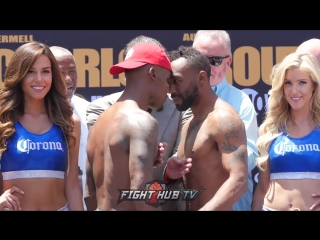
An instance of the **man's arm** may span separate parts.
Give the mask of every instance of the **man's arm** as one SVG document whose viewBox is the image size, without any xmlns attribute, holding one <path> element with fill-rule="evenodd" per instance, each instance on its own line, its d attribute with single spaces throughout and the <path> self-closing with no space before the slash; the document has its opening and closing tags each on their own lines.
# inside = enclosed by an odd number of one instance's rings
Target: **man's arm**
<svg viewBox="0 0 320 240">
<path fill-rule="evenodd" d="M 130 142 L 129 163 L 129 169 L 131 182 L 130 185 L 130 189 L 135 189 L 144 190 L 145 184 L 148 182 L 153 180 L 153 170 L 154 164 L 158 154 L 158 144 L 157 140 L 158 128 L 158 124 L 156 120 L 147 113 L 143 112 L 136 117 L 130 119 L 131 121 L 129 135 Z M 137 211 L 146 210 L 159 210 L 151 206 L 150 206 L 143 201 L 134 201 Z"/>
<path fill-rule="evenodd" d="M 245 96 L 242 100 L 242 102 L 238 113 L 243 122 L 245 126 L 246 133 L 247 139 L 248 163 L 248 167 L 249 171 L 252 171 L 256 166 L 256 159 L 258 156 L 258 151 L 256 145 L 256 144 L 258 137 L 258 127 L 256 113 L 253 103 L 247 95 L 245 95 Z"/>
<path fill-rule="evenodd" d="M 87 122 L 88 131 L 90 131 L 90 130 L 95 123 L 97 119 L 107 108 L 111 106 L 112 105 L 109 105 L 105 98 L 107 97 L 103 97 L 98 99 L 97 99 L 90 103 L 86 109 L 86 124 Z"/>
<path fill-rule="evenodd" d="M 231 209 L 233 204 L 247 191 L 248 185 L 247 149 L 246 144 L 246 136 L 244 124 L 237 114 L 222 110 L 215 115 L 209 114 L 209 121 L 212 126 L 210 132 L 212 138 L 217 144 L 220 154 L 221 152 L 222 167 L 229 173 L 229 177 L 222 185 L 211 200 L 199 210 L 224 210 Z"/>
<path fill-rule="evenodd" d="M 180 120 L 179 122 L 177 135 L 173 151 L 173 156 L 177 156 L 177 152 L 180 142 L 181 138 L 181 134 L 182 128 L 187 121 L 193 116 L 193 114 L 190 108 L 189 109 L 180 113 Z"/>
<path fill-rule="evenodd" d="M 88 159 L 87 157 L 86 166 L 86 182 L 84 195 L 84 199 L 87 209 L 87 211 L 93 211 L 97 209 L 96 187 L 95 185 L 92 168 Z"/>
<path fill-rule="evenodd" d="M 175 144 L 173 151 L 173 155 L 168 159 L 167 164 L 164 169 L 162 177 L 162 180 L 168 185 L 180 183 L 183 181 L 183 175 L 184 175 L 189 172 L 189 168 L 191 167 L 191 159 L 179 158 L 177 155 L 178 148 L 181 140 L 181 136 L 182 130 L 184 126 L 187 121 L 191 121 L 191 119 L 193 116 L 192 110 L 189 107 L 189 109 L 180 113 L 180 117 L 181 116 L 178 128 L 178 131 Z M 171 165 L 169 171 L 170 172 L 168 176 L 167 170 L 168 164 L 171 159 Z M 176 176 L 172 177 L 174 174 Z M 169 175 L 173 175 L 170 177 Z"/>
</svg>

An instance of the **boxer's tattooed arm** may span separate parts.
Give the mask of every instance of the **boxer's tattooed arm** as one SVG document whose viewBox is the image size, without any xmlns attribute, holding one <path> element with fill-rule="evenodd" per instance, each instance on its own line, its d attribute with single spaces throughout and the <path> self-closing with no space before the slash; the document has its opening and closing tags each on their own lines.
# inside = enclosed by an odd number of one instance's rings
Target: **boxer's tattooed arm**
<svg viewBox="0 0 320 240">
<path fill-rule="evenodd" d="M 219 125 L 217 129 L 220 132 L 224 133 L 225 137 L 225 138 L 228 142 L 229 139 L 238 138 L 239 136 L 239 129 L 237 129 L 238 127 L 236 120 L 232 117 L 227 117 L 229 118 L 224 119 L 224 121 L 220 121 Z"/>
<path fill-rule="evenodd" d="M 243 148 L 239 147 L 238 148 L 234 150 L 232 154 L 232 158 L 229 160 L 228 164 L 229 166 L 240 163 L 243 164 L 245 164 L 247 167 L 247 159 L 246 148 L 242 147 Z"/>
<path fill-rule="evenodd" d="M 153 180 L 153 169 L 154 163 L 156 159 L 158 151 L 158 144 L 157 140 L 158 130 L 158 124 L 156 120 L 150 116 L 140 116 L 139 118 L 133 119 L 135 123 L 131 124 L 130 143 L 130 149 L 129 158 L 131 163 L 129 168 L 130 174 L 130 189 L 138 189 L 143 190 L 146 183 Z M 148 206 L 144 201 L 134 201 L 135 206 L 137 210 L 149 210 L 153 207 Z"/>
<path fill-rule="evenodd" d="M 214 138 L 221 154 L 221 163 L 225 171 L 228 172 L 228 177 L 220 187 L 211 202 L 212 203 L 204 207 L 205 210 L 217 210 L 232 209 L 232 205 L 247 191 L 248 183 L 247 184 L 248 179 L 247 156 L 246 136 L 245 129 L 243 122 L 235 112 L 230 112 L 221 110 L 219 116 L 214 120 L 218 120 L 220 123 L 216 129 Z"/>
<path fill-rule="evenodd" d="M 149 119 L 139 119 L 132 127 L 137 129 L 131 129 L 135 132 L 130 136 L 130 160 L 133 165 L 137 168 L 153 168 L 154 161 L 157 155 L 158 147 L 157 137 L 158 133 L 158 123 L 153 119 L 147 118 Z"/>
<path fill-rule="evenodd" d="M 247 159 L 246 148 L 240 146 L 246 146 L 246 142 L 241 141 L 241 139 L 244 139 L 243 136 L 239 136 L 241 131 L 245 131 L 241 126 L 239 120 L 237 120 L 233 117 L 229 117 L 222 121 L 221 121 L 218 127 L 218 131 L 222 133 L 223 133 L 224 137 L 222 142 L 221 145 L 221 149 L 226 153 L 232 153 L 231 158 L 228 164 L 234 164 L 238 162 L 245 163 L 243 164 L 247 165 Z M 245 132 L 244 133 L 241 134 L 245 134 Z"/>
</svg>

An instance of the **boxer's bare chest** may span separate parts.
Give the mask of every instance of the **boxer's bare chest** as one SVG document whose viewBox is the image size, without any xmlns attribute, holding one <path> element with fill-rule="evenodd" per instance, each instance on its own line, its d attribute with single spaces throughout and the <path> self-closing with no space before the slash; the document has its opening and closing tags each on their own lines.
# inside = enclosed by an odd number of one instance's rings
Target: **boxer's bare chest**
<svg viewBox="0 0 320 240">
<path fill-rule="evenodd" d="M 206 119 L 192 119 L 188 124 L 183 130 L 182 132 L 180 145 L 178 151 L 178 156 L 183 157 L 189 157 L 193 158 L 196 156 L 200 157 L 207 154 L 207 153 L 212 147 L 211 141 L 208 128 Z"/>
</svg>

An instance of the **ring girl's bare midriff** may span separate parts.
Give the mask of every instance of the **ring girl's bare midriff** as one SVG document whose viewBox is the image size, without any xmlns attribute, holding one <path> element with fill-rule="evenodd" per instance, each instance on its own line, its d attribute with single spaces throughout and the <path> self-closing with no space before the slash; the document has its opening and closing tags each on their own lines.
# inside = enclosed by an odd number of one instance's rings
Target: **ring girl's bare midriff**
<svg viewBox="0 0 320 240">
<path fill-rule="evenodd" d="M 264 200 L 264 205 L 270 208 L 281 211 L 294 210 L 308 211 L 313 204 L 317 201 L 317 198 L 313 198 L 311 194 L 319 193 L 320 187 L 320 180 L 306 179 L 301 179 L 297 180 L 282 180 L 270 181 L 270 186 L 268 191 Z"/>
<path fill-rule="evenodd" d="M 67 202 L 65 197 L 64 190 L 65 189 L 64 184 L 65 184 L 63 179 L 47 178 L 32 178 L 30 179 L 21 179 L 7 180 L 3 181 L 3 191 L 5 191 L 13 186 L 17 186 L 24 191 L 24 195 L 15 192 L 14 194 L 19 198 L 22 212 L 24 210 L 29 210 L 33 211 L 42 210 L 56 211 L 65 206 Z"/>
</svg>

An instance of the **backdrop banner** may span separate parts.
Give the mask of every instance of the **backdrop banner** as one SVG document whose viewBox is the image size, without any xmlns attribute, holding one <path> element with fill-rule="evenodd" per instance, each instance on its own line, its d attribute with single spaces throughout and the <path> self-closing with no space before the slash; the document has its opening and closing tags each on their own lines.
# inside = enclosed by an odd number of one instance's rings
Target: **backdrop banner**
<svg viewBox="0 0 320 240">
<path fill-rule="evenodd" d="M 137 36 L 142 35 L 148 36 L 159 40 L 167 50 L 176 50 L 180 45 L 191 46 L 197 30 L 0 30 L 0 68 L 1 76 L 0 87 L 3 87 L 3 78 L 6 67 L 15 49 L 26 42 L 35 41 L 39 41 L 47 44 L 50 46 L 61 46 L 70 50 L 74 55 L 77 63 L 78 79 L 78 84 L 76 93 L 81 95 L 89 101 L 116 92 L 123 90 L 125 85 L 123 73 L 118 76 L 113 76 L 109 74 L 109 68 L 123 59 L 122 55 L 124 46 L 131 40 Z M 279 62 L 288 54 L 295 51 L 298 45 L 311 38 L 320 38 L 320 30 L 226 30 L 230 34 L 233 60 L 231 67 L 226 76 L 229 83 L 245 92 L 251 99 L 255 107 L 257 115 L 258 125 L 262 123 L 264 117 L 265 107 L 268 100 L 268 91 L 270 88 L 269 76 L 273 65 Z M 257 180 L 256 170 L 253 174 Z"/>
</svg>

